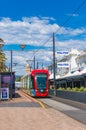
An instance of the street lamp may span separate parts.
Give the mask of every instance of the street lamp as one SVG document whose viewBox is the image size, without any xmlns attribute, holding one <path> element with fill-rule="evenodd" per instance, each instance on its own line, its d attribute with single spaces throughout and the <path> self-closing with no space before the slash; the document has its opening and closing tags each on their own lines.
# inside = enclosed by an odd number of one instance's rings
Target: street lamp
<svg viewBox="0 0 86 130">
<path fill-rule="evenodd" d="M 2 51 L 2 47 L 4 46 L 4 41 L 1 37 L 0 40 L 0 51 Z M 1 94 L 1 73 L 0 75 L 0 96 Z"/>
<path fill-rule="evenodd" d="M 26 45 L 24 44 L 20 44 L 20 47 L 23 51 Z"/>
<path fill-rule="evenodd" d="M 11 97 L 10 97 L 12 101 L 12 69 L 13 59 L 13 51 L 11 49 L 11 96 L 10 94 Z M 25 44 L 21 44 L 20 47 L 23 51 L 25 47 Z"/>
<path fill-rule="evenodd" d="M 13 59 L 13 50 L 11 50 L 11 70 L 10 68 L 11 76 L 11 94 L 10 97 L 12 101 L 12 71 Z M 25 44 L 21 44 L 20 47 L 23 51 L 25 47 Z"/>
</svg>

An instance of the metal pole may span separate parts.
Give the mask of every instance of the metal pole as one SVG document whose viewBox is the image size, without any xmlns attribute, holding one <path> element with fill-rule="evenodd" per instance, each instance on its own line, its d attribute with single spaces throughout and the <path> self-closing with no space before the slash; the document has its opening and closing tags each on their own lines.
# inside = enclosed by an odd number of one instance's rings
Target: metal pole
<svg viewBox="0 0 86 130">
<path fill-rule="evenodd" d="M 10 89 L 11 95 L 10 94 L 11 97 L 10 97 L 12 101 L 12 50 L 11 51 L 11 89 L 10 87 L 11 91 Z"/>
<path fill-rule="evenodd" d="M 39 64 L 37 60 L 37 70 L 38 68 L 38 64 Z"/>
<path fill-rule="evenodd" d="M 53 69 L 54 81 L 54 96 L 56 96 L 56 83 L 55 78 L 56 80 L 56 76 L 55 73 L 56 75 L 55 70 L 55 37 L 53 32 Z"/>
<path fill-rule="evenodd" d="M 0 73 L 0 100 L 1 98 L 1 71 Z"/>
<path fill-rule="evenodd" d="M 35 68 L 35 55 L 34 57 L 34 70 Z"/>
<path fill-rule="evenodd" d="M 43 64 L 42 62 L 42 69 L 44 69 Z"/>
</svg>

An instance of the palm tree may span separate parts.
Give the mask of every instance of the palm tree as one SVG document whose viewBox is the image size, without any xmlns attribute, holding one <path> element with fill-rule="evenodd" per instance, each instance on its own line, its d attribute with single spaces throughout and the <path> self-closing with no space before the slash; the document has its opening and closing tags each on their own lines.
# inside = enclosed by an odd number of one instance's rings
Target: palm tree
<svg viewBox="0 0 86 130">
<path fill-rule="evenodd" d="M 5 53 L 3 53 L 2 49 L 1 51 L 3 44 L 4 46 L 4 41 L 1 37 L 0 39 L 0 72 L 5 72 L 7 67 L 5 65 L 6 58 Z"/>
<path fill-rule="evenodd" d="M 6 58 L 5 54 L 1 51 L 0 52 L 0 72 L 6 72 L 6 65 L 5 64 Z"/>
</svg>

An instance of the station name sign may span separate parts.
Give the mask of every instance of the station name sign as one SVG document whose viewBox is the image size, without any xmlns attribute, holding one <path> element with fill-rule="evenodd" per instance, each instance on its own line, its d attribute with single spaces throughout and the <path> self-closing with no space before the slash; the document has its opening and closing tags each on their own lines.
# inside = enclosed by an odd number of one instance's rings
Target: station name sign
<svg viewBox="0 0 86 130">
<path fill-rule="evenodd" d="M 60 67 L 58 68 L 63 67 L 61 68 L 65 67 L 63 68 L 69 68 L 69 66 L 70 66 L 68 62 L 59 62 L 58 64 L 57 62 L 57 67 Z"/>
<path fill-rule="evenodd" d="M 68 55 L 70 53 L 67 51 L 57 51 L 57 54 L 62 55 Z"/>
</svg>

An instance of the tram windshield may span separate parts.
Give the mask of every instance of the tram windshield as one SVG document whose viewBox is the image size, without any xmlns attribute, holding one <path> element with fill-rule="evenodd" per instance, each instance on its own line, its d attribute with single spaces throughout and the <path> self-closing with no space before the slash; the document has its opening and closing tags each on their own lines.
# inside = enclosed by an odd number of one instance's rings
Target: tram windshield
<svg viewBox="0 0 86 130">
<path fill-rule="evenodd" d="M 38 89 L 46 89 L 46 85 L 47 75 L 45 74 L 36 74 L 36 80 Z"/>
</svg>

